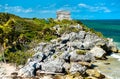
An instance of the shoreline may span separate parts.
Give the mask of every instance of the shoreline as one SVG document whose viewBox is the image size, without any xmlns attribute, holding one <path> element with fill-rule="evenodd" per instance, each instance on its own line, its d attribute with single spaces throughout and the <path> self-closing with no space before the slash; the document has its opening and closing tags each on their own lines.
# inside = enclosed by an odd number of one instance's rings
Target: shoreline
<svg viewBox="0 0 120 79">
<path fill-rule="evenodd" d="M 92 64 L 98 65 L 98 67 L 96 67 L 100 73 L 101 73 L 107 77 L 109 79 L 109 78 L 112 79 L 119 79 L 120 77 L 119 72 L 120 74 L 119 70 L 120 71 L 119 67 L 120 61 L 118 61 L 118 58 L 116 58 L 110 55 L 111 56 L 107 56 L 108 58 L 106 61 L 102 60 L 96 60 L 98 61 Z M 107 65 L 105 63 L 111 63 Z M 116 54 L 119 55 L 120 57 L 120 54 Z"/>
</svg>

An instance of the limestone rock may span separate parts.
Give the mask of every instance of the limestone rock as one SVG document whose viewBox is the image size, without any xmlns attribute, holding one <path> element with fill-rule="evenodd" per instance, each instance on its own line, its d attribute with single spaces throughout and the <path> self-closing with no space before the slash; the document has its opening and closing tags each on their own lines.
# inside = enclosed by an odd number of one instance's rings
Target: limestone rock
<svg viewBox="0 0 120 79">
<path fill-rule="evenodd" d="M 48 61 L 42 64 L 41 66 L 41 70 L 47 72 L 54 72 L 59 73 L 63 72 L 63 64 L 66 62 L 62 59 L 58 59 L 60 58 L 56 59 L 52 61 Z"/>
<path fill-rule="evenodd" d="M 100 78 L 101 79 L 105 78 L 105 76 L 99 72 L 99 73 L 97 69 L 88 69 L 88 70 L 86 70 L 86 72 L 90 77 L 93 77 L 93 79 L 96 79 L 97 78 L 97 79 Z M 95 78 L 94 77 L 95 77 Z M 88 78 L 89 79 L 89 78 Z"/>
<path fill-rule="evenodd" d="M 90 69 L 86 70 L 86 73 L 90 76 L 97 77 L 98 78 L 102 75 L 95 69 Z"/>
<path fill-rule="evenodd" d="M 101 48 L 96 46 L 90 50 L 89 53 L 92 53 L 94 57 L 95 56 L 97 58 L 101 58 L 107 53 Z"/>
<path fill-rule="evenodd" d="M 70 64 L 68 63 L 64 63 L 63 66 L 67 72 L 70 68 Z"/>
<path fill-rule="evenodd" d="M 75 42 L 68 42 L 67 45 L 73 47 L 75 49 L 82 49 L 82 42 L 78 41 L 73 41 Z"/>
<path fill-rule="evenodd" d="M 87 68 L 86 67 L 81 65 L 78 63 L 71 63 L 70 73 L 71 72 L 73 74 L 77 73 L 75 72 L 81 72 L 79 73 L 84 74 L 84 72 L 85 72 Z"/>
<path fill-rule="evenodd" d="M 85 55 L 81 55 L 76 53 L 77 50 L 73 50 L 75 51 L 70 52 L 70 60 L 73 61 L 79 61 L 90 62 L 95 60 L 95 59 L 92 53 L 86 53 Z"/>
<path fill-rule="evenodd" d="M 34 73 L 35 67 L 34 68 L 35 62 L 31 62 L 24 67 L 19 70 L 18 74 L 21 76 L 26 77 L 30 77 L 35 76 L 35 71 Z"/>
<path fill-rule="evenodd" d="M 87 62 L 77 62 L 83 66 L 91 67 L 92 64 Z"/>
<path fill-rule="evenodd" d="M 114 40 L 110 38 L 106 38 L 108 39 L 107 45 L 108 51 L 109 51 L 117 53 L 118 52 L 118 48 L 116 46 L 113 41 Z"/>
<path fill-rule="evenodd" d="M 95 58 L 93 54 L 91 53 L 86 53 L 84 56 L 84 61 L 87 62 L 94 62 L 95 60 Z"/>
</svg>

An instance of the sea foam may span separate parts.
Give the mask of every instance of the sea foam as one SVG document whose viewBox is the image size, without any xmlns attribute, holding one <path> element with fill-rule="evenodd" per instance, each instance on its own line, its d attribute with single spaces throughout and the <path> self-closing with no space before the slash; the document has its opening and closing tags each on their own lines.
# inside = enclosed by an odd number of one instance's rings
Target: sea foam
<svg viewBox="0 0 120 79">
<path fill-rule="evenodd" d="M 115 54 L 111 54 L 111 56 L 118 59 L 119 62 L 120 60 L 120 55 Z"/>
</svg>

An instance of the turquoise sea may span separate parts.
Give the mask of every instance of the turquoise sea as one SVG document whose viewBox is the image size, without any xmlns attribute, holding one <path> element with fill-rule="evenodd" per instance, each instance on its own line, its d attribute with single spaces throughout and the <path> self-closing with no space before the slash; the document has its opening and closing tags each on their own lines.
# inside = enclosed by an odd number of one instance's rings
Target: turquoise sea
<svg viewBox="0 0 120 79">
<path fill-rule="evenodd" d="M 109 38 L 113 38 L 113 39 L 115 43 L 118 47 L 120 50 L 120 20 L 81 20 L 83 24 L 84 24 L 89 27 L 95 29 L 97 31 L 102 32 L 104 36 Z"/>
</svg>

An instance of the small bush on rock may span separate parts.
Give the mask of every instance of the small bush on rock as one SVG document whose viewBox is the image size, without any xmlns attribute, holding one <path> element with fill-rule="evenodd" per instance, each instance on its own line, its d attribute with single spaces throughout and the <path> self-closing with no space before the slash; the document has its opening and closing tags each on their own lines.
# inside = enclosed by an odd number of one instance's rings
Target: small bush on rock
<svg viewBox="0 0 120 79">
<path fill-rule="evenodd" d="M 86 51 L 84 50 L 77 50 L 76 53 L 79 54 L 86 54 Z"/>
</svg>

